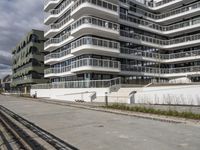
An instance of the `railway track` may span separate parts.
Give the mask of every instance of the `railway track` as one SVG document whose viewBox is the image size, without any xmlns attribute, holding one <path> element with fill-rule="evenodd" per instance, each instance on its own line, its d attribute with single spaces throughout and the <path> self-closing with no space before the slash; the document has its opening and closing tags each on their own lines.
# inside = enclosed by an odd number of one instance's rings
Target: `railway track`
<svg viewBox="0 0 200 150">
<path fill-rule="evenodd" d="M 62 140 L 52 134 L 48 132 L 36 125 L 20 116 L 8 109 L 0 105 L 0 149 L 3 150 L 55 150 L 77 150 L 79 149 Z"/>
</svg>

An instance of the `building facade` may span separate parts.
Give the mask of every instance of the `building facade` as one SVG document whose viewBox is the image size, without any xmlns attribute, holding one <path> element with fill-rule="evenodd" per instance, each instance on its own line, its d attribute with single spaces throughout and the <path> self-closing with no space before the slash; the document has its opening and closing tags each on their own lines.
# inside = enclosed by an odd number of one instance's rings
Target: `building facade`
<svg viewBox="0 0 200 150">
<path fill-rule="evenodd" d="M 12 78 L 11 80 L 11 75 L 6 75 L 2 80 L 2 82 L 0 87 L 0 89 L 2 85 L 2 92 L 10 92 L 11 88 L 10 86 L 11 82 Z"/>
<path fill-rule="evenodd" d="M 123 84 L 145 84 L 153 82 L 185 83 L 200 82 L 200 2 L 197 0 L 106 0 L 45 0 L 44 12 L 46 12 L 45 23 L 48 27 L 44 34 L 47 39 L 44 45 L 44 50 L 49 53 L 45 58 L 45 64 L 50 66 L 45 71 L 45 78 L 50 78 L 52 83 L 73 81 L 86 80 L 102 80 L 120 77 Z"/>
<path fill-rule="evenodd" d="M 46 52 L 44 52 L 44 40 L 45 42 L 44 36 L 44 32 L 39 30 L 35 30 L 33 29 L 25 36 L 13 50 L 12 52 L 13 56 L 13 63 L 12 68 L 13 66 L 12 82 L 11 87 L 12 85 L 13 90 L 22 92 L 29 93 L 31 85 L 36 84 L 43 83 L 47 83 L 49 79 L 44 79 L 44 70 L 46 66 L 45 64 L 44 66 L 44 55 L 46 55 Z"/>
</svg>

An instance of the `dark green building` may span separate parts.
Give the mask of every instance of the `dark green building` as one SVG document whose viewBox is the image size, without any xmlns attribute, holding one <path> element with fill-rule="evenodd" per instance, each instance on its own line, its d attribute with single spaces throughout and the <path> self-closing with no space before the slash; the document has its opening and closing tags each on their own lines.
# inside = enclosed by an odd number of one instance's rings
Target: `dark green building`
<svg viewBox="0 0 200 150">
<path fill-rule="evenodd" d="M 12 52 L 13 56 L 13 64 L 12 68 L 13 72 L 12 78 L 12 82 L 11 86 L 13 90 L 18 91 L 25 93 L 29 93 L 31 85 L 35 84 L 46 83 L 48 82 L 48 79 L 44 79 L 44 70 L 46 67 L 44 64 L 44 55 L 47 55 L 44 51 L 44 41 L 45 41 L 44 37 L 44 33 L 43 31 L 35 30 L 34 29 L 29 32 L 13 50 Z"/>
</svg>

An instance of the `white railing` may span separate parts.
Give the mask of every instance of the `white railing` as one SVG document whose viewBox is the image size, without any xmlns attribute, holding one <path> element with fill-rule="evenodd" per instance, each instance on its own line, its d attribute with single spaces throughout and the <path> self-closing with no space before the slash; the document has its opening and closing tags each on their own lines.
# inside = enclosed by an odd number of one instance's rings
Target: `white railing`
<svg viewBox="0 0 200 150">
<path fill-rule="evenodd" d="M 163 60 L 168 60 L 180 58 L 184 58 L 191 57 L 200 56 L 200 50 L 194 50 L 183 52 L 174 53 L 168 54 L 163 54 L 152 52 L 146 51 L 142 51 L 142 49 L 138 50 L 140 49 L 133 49 L 122 47 L 121 49 L 121 53 L 124 54 L 126 54 L 139 57 L 143 57 L 155 59 L 158 61 L 158 60 L 165 61 Z"/>
<path fill-rule="evenodd" d="M 71 34 L 68 32 L 66 33 L 60 37 L 58 38 L 50 38 L 49 40 L 44 43 L 45 48 L 46 47 L 50 45 L 51 44 L 55 44 L 60 43 L 68 38 Z"/>
<path fill-rule="evenodd" d="M 63 11 L 68 5 L 69 7 L 69 5 L 71 2 L 71 0 L 68 0 L 66 1 L 59 6 L 59 8 L 50 10 L 47 14 L 46 12 L 45 19 L 46 19 L 51 15 L 57 15 Z"/>
<path fill-rule="evenodd" d="M 115 79 L 99 80 L 88 80 L 72 81 L 59 82 L 55 82 L 48 84 L 38 84 L 31 86 L 31 89 L 43 89 L 60 88 L 108 88 L 116 85 L 120 85 L 121 83 L 121 78 L 113 78 Z"/>
<path fill-rule="evenodd" d="M 65 73 L 71 71 L 71 65 L 69 65 L 67 66 L 60 67 L 54 68 L 49 68 L 45 70 L 44 71 L 44 75 L 54 74 L 57 75 L 55 74 Z"/>
<path fill-rule="evenodd" d="M 130 11 L 134 11 L 132 12 L 137 13 L 141 15 L 142 14 L 144 16 L 154 19 L 162 19 L 172 16 L 186 12 L 200 8 L 200 2 L 196 2 L 198 3 L 194 3 L 180 8 L 175 9 L 165 13 L 159 14 L 151 13 L 142 9 L 134 7 L 130 7 Z"/>
<path fill-rule="evenodd" d="M 108 48 L 115 49 L 119 49 L 120 47 L 120 46 L 119 42 L 117 42 L 109 40 L 98 38 L 87 36 L 85 37 L 83 37 L 79 39 L 74 42 L 71 43 L 72 50 L 73 49 L 74 49 L 83 45 L 91 45 L 95 46 Z"/>
<path fill-rule="evenodd" d="M 72 62 L 72 69 L 82 67 L 88 66 L 97 67 L 105 68 L 116 69 L 120 69 L 120 63 L 121 62 L 117 61 L 108 60 L 102 59 L 88 58 L 85 58 Z"/>
<path fill-rule="evenodd" d="M 192 25 L 200 24 L 200 17 L 188 20 L 189 21 L 185 21 L 178 23 L 176 23 L 172 25 L 164 26 L 154 23 L 153 22 L 142 19 L 140 19 L 136 17 L 133 16 L 120 13 L 120 19 L 125 20 L 132 23 L 136 23 L 134 24 L 145 26 L 145 27 L 154 29 L 160 31 L 171 31 L 182 28 L 187 27 L 194 26 Z"/>
<path fill-rule="evenodd" d="M 31 89 L 51 89 L 52 87 L 51 83 L 47 83 L 45 84 L 36 84 L 31 86 Z"/>
<path fill-rule="evenodd" d="M 148 1 L 140 0 L 136 0 L 136 1 L 141 3 L 149 7 L 153 7 L 151 8 L 156 7 L 158 7 L 169 3 L 174 1 L 176 0 L 162 0 L 157 2 L 155 1 L 152 2 Z M 119 1 L 126 2 L 127 2 L 127 0 L 121 0 Z"/>
<path fill-rule="evenodd" d="M 67 48 L 67 49 L 62 51 L 58 53 L 51 53 L 45 56 L 44 60 L 47 61 L 51 59 L 55 59 L 64 57 L 71 53 L 71 48 Z"/>
<path fill-rule="evenodd" d="M 65 16 L 65 20 L 64 18 L 61 22 L 53 24 L 52 24 L 49 26 L 48 27 L 46 31 L 45 30 L 45 35 L 49 30 L 54 29 L 59 29 L 68 22 L 70 21 L 71 17 L 72 16 L 67 16 L 66 18 Z"/>
<path fill-rule="evenodd" d="M 97 18 L 90 16 L 85 16 L 83 17 L 82 17 L 75 22 L 71 25 L 72 30 L 73 30 L 84 24 L 90 24 L 101 27 L 116 31 L 119 31 L 119 24 L 111 22 L 112 21 L 109 21 Z"/>
<path fill-rule="evenodd" d="M 182 37 L 169 40 L 163 40 L 156 38 L 155 38 L 148 36 L 136 33 L 133 32 L 133 33 L 129 31 L 121 30 L 120 33 L 121 36 L 135 39 L 136 40 L 143 41 L 148 43 L 152 43 L 157 45 L 160 46 L 165 46 L 172 45 L 176 44 L 183 43 L 191 41 L 199 40 L 200 38 L 200 34 L 188 35 L 190 36 L 184 36 Z"/>
<path fill-rule="evenodd" d="M 93 0 L 77 0 L 73 6 L 72 7 L 72 12 L 78 7 L 82 4 L 84 3 L 88 3 L 101 7 L 105 9 L 107 9 L 111 11 L 118 12 L 118 6 L 114 4 L 104 0 L 97 0 L 99 1 Z"/>
<path fill-rule="evenodd" d="M 165 75 L 172 74 L 187 73 L 196 72 L 200 72 L 200 66 L 185 67 L 173 68 L 158 68 L 152 67 L 138 66 L 130 65 L 122 64 L 121 66 L 121 70 L 124 71 L 128 71 L 138 73 L 145 73 L 156 74 Z"/>
<path fill-rule="evenodd" d="M 120 49 L 120 44 L 117 42 L 109 40 L 98 38 L 87 36 L 85 37 L 83 37 L 71 43 L 71 46 L 67 49 L 58 53 L 51 53 L 45 56 L 45 61 L 52 59 L 59 58 L 61 58 L 71 53 L 71 50 L 79 47 L 85 45 L 89 45 L 101 47 L 113 49 Z"/>
</svg>

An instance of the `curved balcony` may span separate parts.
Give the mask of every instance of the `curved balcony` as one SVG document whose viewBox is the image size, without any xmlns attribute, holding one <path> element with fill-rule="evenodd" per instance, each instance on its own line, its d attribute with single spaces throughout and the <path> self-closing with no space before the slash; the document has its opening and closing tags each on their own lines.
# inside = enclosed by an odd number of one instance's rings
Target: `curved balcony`
<svg viewBox="0 0 200 150">
<path fill-rule="evenodd" d="M 49 68 L 45 70 L 44 71 L 44 76 L 45 78 L 56 77 L 69 76 L 74 74 L 72 73 L 71 72 L 71 65 L 68 66 L 67 66 L 56 68 Z"/>
<path fill-rule="evenodd" d="M 175 53 L 169 54 L 162 54 L 156 53 L 145 51 L 135 49 L 123 48 L 122 46 L 120 56 L 124 58 L 134 59 L 139 60 L 155 62 L 166 63 L 172 63 L 192 61 L 199 60 L 200 58 L 200 50 L 195 50 L 184 52 Z"/>
<path fill-rule="evenodd" d="M 67 17 L 60 22 L 58 23 L 53 24 L 49 26 L 48 27 L 47 31 L 45 31 L 44 36 L 48 38 L 55 36 L 55 35 L 68 27 L 69 27 L 74 20 L 74 19 L 71 18 L 71 16 L 69 16 Z"/>
<path fill-rule="evenodd" d="M 44 10 L 47 12 L 52 9 L 56 7 L 62 0 L 44 0 Z"/>
<path fill-rule="evenodd" d="M 72 67 L 71 72 L 75 73 L 80 72 L 89 71 L 93 72 L 95 71 L 97 72 L 118 73 L 120 72 L 120 62 L 116 61 L 101 59 L 89 58 L 86 58 L 82 59 L 72 62 L 71 67 Z"/>
<path fill-rule="evenodd" d="M 137 3 L 139 5 L 141 5 L 150 9 L 154 11 L 158 11 L 160 12 L 167 11 L 171 9 L 175 9 L 174 8 L 182 6 L 184 4 L 195 2 L 195 0 L 162 0 L 151 2 L 150 1 L 145 3 L 145 1 L 137 0 L 134 2 Z"/>
<path fill-rule="evenodd" d="M 182 37 L 169 40 L 163 40 L 156 38 L 139 34 L 129 31 L 122 31 L 124 30 L 120 31 L 120 35 L 121 35 L 120 39 L 123 40 L 132 42 L 138 44 L 142 44 L 153 47 L 164 49 L 171 49 L 176 48 L 187 47 L 191 45 L 198 45 L 200 42 L 200 34 L 196 34 Z"/>
<path fill-rule="evenodd" d="M 69 48 L 65 50 L 58 53 L 51 53 L 45 56 L 44 61 L 45 64 L 51 64 L 51 65 L 56 63 L 61 62 L 74 57 L 75 56 L 71 54 L 71 48 Z"/>
<path fill-rule="evenodd" d="M 162 35 L 169 35 L 171 36 L 181 34 L 182 34 L 183 30 L 185 34 L 187 32 L 192 32 L 196 30 L 199 30 L 200 24 L 200 17 L 192 19 L 178 23 L 166 26 L 164 26 L 142 19 L 137 18 L 139 17 L 135 17 L 130 15 L 126 15 L 121 13 L 120 16 L 120 20 L 122 24 L 126 24 L 129 26 L 130 26 L 144 30 L 151 32 L 155 32 Z"/>
<path fill-rule="evenodd" d="M 44 43 L 44 50 L 47 51 L 52 51 L 66 44 L 72 40 L 73 40 L 73 38 L 70 33 L 66 33 L 59 38 L 51 38 L 47 41 Z"/>
<path fill-rule="evenodd" d="M 172 10 L 171 11 L 160 14 L 157 14 L 149 12 L 139 8 L 136 8 L 134 7 L 130 9 L 130 13 L 137 14 L 139 16 L 143 16 L 148 18 L 149 19 L 150 19 L 155 22 L 165 22 L 169 23 L 175 19 L 177 19 L 175 20 L 176 22 L 178 18 L 179 19 L 181 20 L 184 16 L 184 18 L 193 16 L 194 15 L 198 15 L 200 10 L 200 2 L 198 2 L 182 7 Z"/>
<path fill-rule="evenodd" d="M 115 20 L 117 19 L 119 15 L 118 14 L 118 5 L 114 4 L 104 0 L 100 0 L 96 1 L 92 0 L 77 0 L 73 6 L 72 7 L 72 11 L 71 13 L 72 17 L 76 19 L 80 17 L 80 16 L 87 15 L 101 16 L 102 17 L 105 19 L 113 20 L 114 18 Z"/>
<path fill-rule="evenodd" d="M 119 24 L 97 18 L 89 16 L 84 16 L 72 24 L 72 29 L 71 34 L 76 37 L 79 36 L 83 36 L 81 35 L 87 34 L 96 35 L 110 38 L 114 38 L 115 39 L 119 37 Z"/>
<path fill-rule="evenodd" d="M 44 21 L 44 24 L 48 25 L 56 21 L 56 19 L 58 19 L 60 17 L 70 9 L 74 2 L 75 1 L 69 0 L 61 4 L 58 9 L 53 9 L 51 10 L 47 13 L 46 13 Z"/>
<path fill-rule="evenodd" d="M 71 53 L 75 55 L 88 54 L 97 54 L 101 55 L 103 54 L 111 56 L 115 56 L 120 53 L 120 44 L 117 42 L 109 40 L 102 39 L 88 36 L 87 36 L 79 39 L 74 42 L 71 43 L 71 47 L 72 47 Z"/>
<path fill-rule="evenodd" d="M 199 75 L 200 77 L 200 66 L 184 67 L 175 68 L 167 69 L 151 67 L 137 66 L 130 65 L 126 65 L 122 64 L 121 66 L 121 70 L 122 70 L 121 74 L 126 75 L 131 75 L 148 76 L 157 77 L 170 78 L 181 77 L 185 77 L 195 75 Z"/>
</svg>

